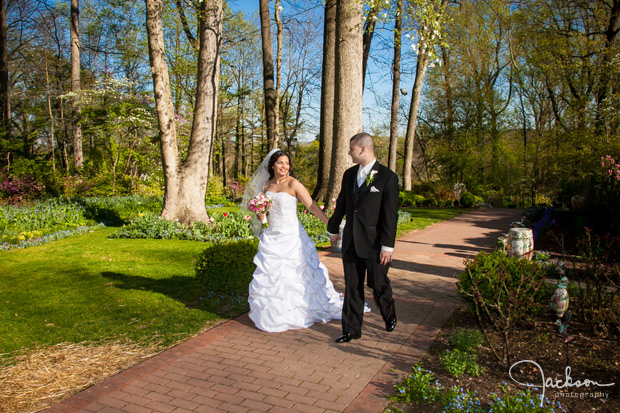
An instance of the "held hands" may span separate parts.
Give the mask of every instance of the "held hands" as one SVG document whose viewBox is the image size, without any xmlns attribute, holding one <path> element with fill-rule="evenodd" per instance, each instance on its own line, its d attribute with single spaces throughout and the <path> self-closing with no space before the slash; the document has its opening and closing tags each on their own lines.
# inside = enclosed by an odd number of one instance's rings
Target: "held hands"
<svg viewBox="0 0 620 413">
<path fill-rule="evenodd" d="M 340 235 L 338 234 L 329 234 L 330 241 L 332 242 L 336 242 L 340 240 Z"/>
</svg>

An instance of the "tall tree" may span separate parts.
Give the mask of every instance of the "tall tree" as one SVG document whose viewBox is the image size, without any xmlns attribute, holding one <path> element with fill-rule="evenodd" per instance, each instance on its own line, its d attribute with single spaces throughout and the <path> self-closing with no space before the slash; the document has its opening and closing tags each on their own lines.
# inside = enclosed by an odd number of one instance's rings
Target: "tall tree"
<svg viewBox="0 0 620 413">
<path fill-rule="evenodd" d="M 79 0 L 71 0 L 71 90 L 74 95 L 79 94 L 80 88 L 80 50 L 79 27 L 79 17 L 80 11 L 79 4 Z M 76 170 L 80 170 L 83 165 L 82 138 L 82 133 L 79 104 L 76 96 L 73 101 L 72 106 L 73 156 L 73 163 Z"/>
<path fill-rule="evenodd" d="M 196 93 L 192 128 L 187 156 L 184 162 L 180 159 L 167 64 L 165 58 L 162 16 L 163 0 L 146 0 L 147 33 L 148 37 L 150 62 L 152 71 L 165 182 L 165 191 L 162 215 L 168 219 L 188 224 L 197 221 L 207 222 L 208 218 L 205 202 L 211 145 L 216 129 L 222 19 L 222 0 L 206 0 L 199 3 L 196 10 L 198 22 L 198 66 L 196 80 Z"/>
<path fill-rule="evenodd" d="M 333 133 L 334 135 L 329 186 L 328 193 L 328 199 L 335 198 L 340 190 L 343 173 L 350 165 L 348 154 L 350 137 L 362 131 L 362 62 L 359 57 L 363 49 L 361 24 L 363 16 L 363 7 L 362 2 L 355 0 L 339 0 L 337 4 L 336 26 L 335 73 L 335 98 L 334 105 L 335 109 Z"/>
<path fill-rule="evenodd" d="M 276 133 L 276 108 L 275 104 L 276 100 L 274 81 L 274 75 L 273 52 L 271 30 L 271 24 L 269 10 L 269 0 L 259 0 L 259 9 L 261 24 L 262 47 L 263 65 L 263 83 L 265 103 L 265 113 L 267 138 L 269 142 L 269 148 L 272 149 L 278 146 L 278 137 Z"/>
<path fill-rule="evenodd" d="M 405 140 L 405 148 L 403 180 L 405 190 L 411 190 L 412 186 L 412 178 L 413 152 L 419 106 L 424 78 L 429 64 L 434 57 L 434 50 L 440 39 L 442 19 L 445 14 L 445 8 L 448 0 L 430 1 L 416 0 L 414 6 L 414 14 L 418 23 L 418 31 L 417 58 L 415 74 Z"/>
<path fill-rule="evenodd" d="M 9 90 L 9 78 L 8 55 L 7 21 L 6 4 L 6 0 L 0 0 L 0 137 L 4 138 L 4 137 L 8 132 L 8 125 L 10 117 Z"/>
<path fill-rule="evenodd" d="M 335 64 L 336 28 L 337 0 L 326 0 L 325 5 L 324 24 L 323 47 L 322 79 L 321 92 L 320 120 L 319 139 L 319 159 L 317 183 L 313 193 L 313 198 L 318 201 L 326 202 L 330 177 L 333 142 L 334 113 L 335 105 Z"/>
<path fill-rule="evenodd" d="M 372 0 L 364 23 L 363 32 L 363 42 L 362 65 L 362 80 L 363 82 L 362 87 L 364 87 L 368 61 L 373 37 L 374 36 L 377 19 L 383 2 L 382 0 Z"/>
<path fill-rule="evenodd" d="M 280 0 L 275 0 L 274 17 L 276 24 L 277 35 L 276 36 L 277 43 L 276 60 L 275 66 L 276 70 L 275 99 L 274 103 L 275 113 L 275 134 L 278 140 L 280 139 L 280 98 L 282 65 L 283 31 L 284 30 L 280 12 L 281 11 Z"/>
<path fill-rule="evenodd" d="M 402 23 L 404 8 L 404 0 L 397 0 L 397 6 L 395 18 L 393 53 L 392 78 L 392 98 L 390 120 L 390 134 L 389 149 L 388 166 L 392 171 L 396 172 L 397 164 L 398 134 L 398 116 L 400 96 L 400 79 L 401 55 L 402 33 Z"/>
</svg>

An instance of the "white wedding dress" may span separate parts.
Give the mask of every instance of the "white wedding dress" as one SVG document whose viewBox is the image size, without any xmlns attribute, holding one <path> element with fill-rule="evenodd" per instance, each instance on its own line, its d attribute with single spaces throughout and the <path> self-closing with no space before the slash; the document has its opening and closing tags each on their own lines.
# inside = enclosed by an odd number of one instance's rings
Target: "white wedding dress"
<svg viewBox="0 0 620 413">
<path fill-rule="evenodd" d="M 314 242 L 309 237 L 296 216 L 297 198 L 285 192 L 266 192 L 273 200 L 268 217 L 269 224 L 260 237 L 258 251 L 254 258 L 256 269 L 249 287 L 249 295 L 250 317 L 259 329 L 270 332 L 279 332 L 291 329 L 306 328 L 317 322 L 328 322 L 333 319 L 341 319 L 342 301 L 339 294 L 335 290 L 328 276 L 327 268 L 320 263 Z"/>
</svg>

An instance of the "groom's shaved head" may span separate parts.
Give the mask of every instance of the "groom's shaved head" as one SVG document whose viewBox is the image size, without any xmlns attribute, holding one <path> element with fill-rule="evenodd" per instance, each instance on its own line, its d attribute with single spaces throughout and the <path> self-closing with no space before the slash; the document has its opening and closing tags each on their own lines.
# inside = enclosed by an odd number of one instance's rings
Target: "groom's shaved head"
<svg viewBox="0 0 620 413">
<path fill-rule="evenodd" d="M 369 150 L 373 152 L 374 152 L 374 143 L 373 139 L 368 133 L 362 132 L 355 135 L 350 139 L 350 143 L 356 146 L 364 146 Z"/>
</svg>

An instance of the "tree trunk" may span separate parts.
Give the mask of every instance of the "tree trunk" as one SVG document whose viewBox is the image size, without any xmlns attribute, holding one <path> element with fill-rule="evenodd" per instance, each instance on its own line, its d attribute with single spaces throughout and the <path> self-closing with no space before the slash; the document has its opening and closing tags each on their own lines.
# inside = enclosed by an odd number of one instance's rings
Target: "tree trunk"
<svg viewBox="0 0 620 413">
<path fill-rule="evenodd" d="M 275 132 L 276 138 L 279 142 L 280 132 L 280 124 L 279 120 L 280 116 L 280 95 L 281 75 L 282 53 L 283 25 L 280 16 L 280 0 L 276 0 L 275 3 L 274 17 L 276 22 L 277 32 L 277 41 L 276 64 L 276 78 L 274 110 L 275 116 Z"/>
<path fill-rule="evenodd" d="M 404 190 L 411 190 L 412 186 L 412 173 L 413 153 L 418 111 L 424 77 L 428 66 L 429 61 L 428 52 L 425 46 L 420 45 L 420 48 L 417 61 L 415 78 L 413 88 L 406 133 L 405 146 L 404 169 L 403 174 Z"/>
<path fill-rule="evenodd" d="M 8 55 L 8 44 L 6 4 L 6 0 L 0 0 L 0 136 L 5 137 L 8 133 L 10 115 L 9 92 L 9 78 Z"/>
<path fill-rule="evenodd" d="M 276 118 L 274 76 L 273 54 L 272 45 L 272 39 L 270 25 L 269 4 L 269 0 L 259 0 L 259 8 L 261 23 L 262 49 L 263 65 L 263 82 L 265 106 L 265 113 L 267 133 L 267 138 L 269 142 L 269 150 L 278 147 L 278 137 L 276 134 L 276 126 L 275 122 Z"/>
<path fill-rule="evenodd" d="M 165 192 L 162 214 L 166 219 L 177 220 L 187 225 L 197 221 L 208 222 L 205 201 L 206 189 L 208 176 L 211 141 L 215 136 L 216 129 L 222 18 L 222 0 L 206 0 L 200 3 L 198 12 L 199 20 L 198 38 L 199 44 L 196 95 L 192 128 L 186 160 L 182 164 L 180 161 L 169 76 L 165 58 L 162 16 L 162 0 L 146 0 L 147 30 L 150 60 L 157 111 L 162 159 L 165 181 Z"/>
<path fill-rule="evenodd" d="M 51 152 L 52 170 L 55 174 L 56 170 L 55 165 L 55 121 L 53 115 L 52 107 L 51 102 L 51 98 L 50 81 L 48 67 L 47 55 L 46 53 L 45 62 L 45 69 L 47 90 L 46 91 L 47 96 L 48 112 L 49 117 L 50 121 L 50 144 Z"/>
<path fill-rule="evenodd" d="M 363 16 L 363 4 L 357 0 L 340 0 L 337 5 L 336 28 L 336 46 L 335 50 L 336 74 L 335 92 L 334 137 L 328 195 L 328 199 L 336 197 L 340 190 L 343 173 L 351 164 L 348 154 L 350 137 L 362 131 L 362 62 L 359 57 L 362 52 L 362 35 L 361 24 Z"/>
<path fill-rule="evenodd" d="M 69 162 L 67 150 L 67 143 L 69 135 L 67 123 L 64 117 L 64 108 L 63 103 L 61 100 L 59 104 L 60 108 L 60 115 L 61 123 L 64 133 L 63 139 L 59 141 L 61 157 L 61 159 L 66 176 L 69 174 Z"/>
<path fill-rule="evenodd" d="M 402 18 L 404 6 L 404 0 L 397 0 L 397 9 L 395 18 L 394 39 L 394 52 L 392 72 L 393 76 L 392 98 L 390 124 L 390 134 L 389 155 L 388 166 L 392 171 L 396 172 L 397 166 L 398 131 L 398 118 L 400 91 L 400 72 L 401 60 Z"/>
<path fill-rule="evenodd" d="M 362 94 L 365 83 L 365 79 L 367 68 L 367 64 L 371 45 L 375 30 L 376 22 L 377 17 L 379 12 L 379 6 L 375 4 L 369 11 L 365 23 L 364 21 L 363 42 L 362 65 Z"/>
<path fill-rule="evenodd" d="M 74 95 L 80 92 L 80 71 L 79 28 L 79 0 L 71 0 L 71 90 Z M 72 109 L 72 118 L 74 166 L 75 170 L 80 170 L 83 165 L 82 140 L 82 131 L 80 121 L 81 113 L 76 96 L 73 100 Z"/>
<path fill-rule="evenodd" d="M 319 143 L 319 159 L 317 183 L 312 196 L 317 202 L 324 202 L 328 200 L 327 195 L 331 166 L 331 161 L 333 141 L 334 112 L 335 70 L 336 20 L 337 4 L 337 0 L 326 0 L 325 5 L 324 32 L 322 74 L 321 99 Z"/>
</svg>

